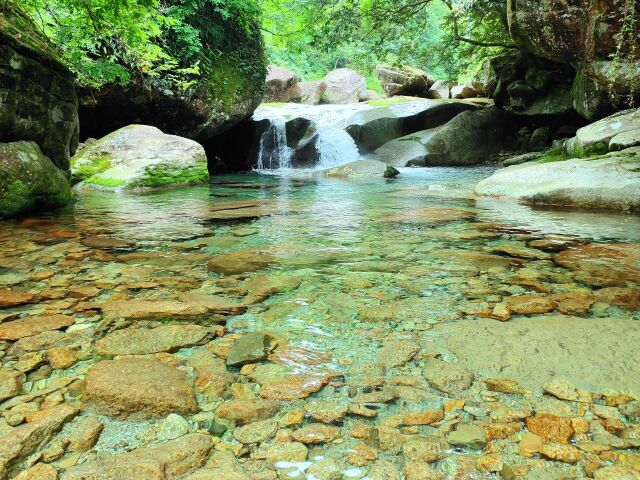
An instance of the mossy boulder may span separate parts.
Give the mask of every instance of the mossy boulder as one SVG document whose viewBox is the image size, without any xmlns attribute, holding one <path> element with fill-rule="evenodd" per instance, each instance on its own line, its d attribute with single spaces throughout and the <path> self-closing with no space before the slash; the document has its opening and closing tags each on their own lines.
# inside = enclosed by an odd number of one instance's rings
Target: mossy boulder
<svg viewBox="0 0 640 480">
<path fill-rule="evenodd" d="M 351 179 L 364 178 L 394 178 L 401 173 L 393 167 L 383 162 L 376 160 L 371 160 L 361 159 L 341 166 L 325 170 L 320 172 L 328 177 L 347 178 Z"/>
<path fill-rule="evenodd" d="M 19 141 L 10 143 L 0 143 L 0 217 L 9 217 L 33 211 L 39 211 L 61 207 L 70 203 L 74 198 L 65 172 L 55 166 L 51 160 L 44 155 L 36 142 Z"/>
<path fill-rule="evenodd" d="M 199 73 L 188 88 L 167 78 L 153 78 L 138 76 L 128 85 L 111 84 L 98 89 L 79 88 L 80 105 L 79 109 L 83 138 L 99 138 L 119 128 L 132 124 L 143 124 L 155 126 L 167 133 L 193 139 L 201 143 L 206 142 L 250 117 L 261 101 L 265 88 L 265 79 L 267 71 L 264 48 L 260 31 L 257 24 L 247 28 L 234 18 L 222 19 L 216 14 L 209 11 L 211 2 L 202 2 L 202 10 L 200 17 L 208 19 L 212 28 L 200 31 L 201 42 L 212 47 L 205 48 L 199 60 Z M 218 34 L 222 25 L 226 33 L 221 38 L 209 36 Z M 171 45 L 168 37 L 164 42 Z"/>
<path fill-rule="evenodd" d="M 80 188 L 112 190 L 161 187 L 204 183 L 209 180 L 207 160 L 204 148 L 195 141 L 172 135 L 166 135 L 156 127 L 141 125 L 132 125 L 120 129 L 91 144 L 74 156 L 71 163 L 73 181 Z"/>
<path fill-rule="evenodd" d="M 22 10 L 21 8 L 11 1 L 0 2 L 0 97 L 1 101 L 0 116 L 0 142 L 12 142 L 23 140 L 36 142 L 44 154 L 48 156 L 57 167 L 68 171 L 70 157 L 77 148 L 79 131 L 78 112 L 78 104 L 73 76 L 63 64 L 52 46 Z"/>
</svg>

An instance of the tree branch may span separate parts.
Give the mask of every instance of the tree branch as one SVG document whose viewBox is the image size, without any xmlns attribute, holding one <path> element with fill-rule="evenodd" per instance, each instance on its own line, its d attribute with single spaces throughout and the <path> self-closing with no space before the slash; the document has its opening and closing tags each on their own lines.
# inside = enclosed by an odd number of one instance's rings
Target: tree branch
<svg viewBox="0 0 640 480">
<path fill-rule="evenodd" d="M 443 2 L 449 9 L 451 13 L 453 23 L 454 35 L 454 40 L 464 42 L 477 46 L 482 47 L 499 47 L 511 49 L 519 49 L 515 44 L 497 41 L 493 42 L 487 42 L 476 40 L 470 38 L 464 37 L 460 35 L 459 30 L 458 16 L 452 4 L 449 0 L 443 0 Z"/>
</svg>

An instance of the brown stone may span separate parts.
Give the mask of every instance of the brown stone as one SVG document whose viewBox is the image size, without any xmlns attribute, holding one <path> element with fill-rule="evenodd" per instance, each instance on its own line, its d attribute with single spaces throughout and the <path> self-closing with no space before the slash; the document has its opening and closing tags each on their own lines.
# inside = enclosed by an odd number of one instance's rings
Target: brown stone
<svg viewBox="0 0 640 480">
<path fill-rule="evenodd" d="M 205 317 L 209 310 L 204 306 L 185 303 L 173 300 L 115 300 L 102 303 L 96 305 L 96 307 L 101 309 L 105 316 L 110 319 L 121 318 L 128 320 L 162 320 L 185 319 L 200 319 Z"/>
<path fill-rule="evenodd" d="M 331 442 L 340 436 L 341 431 L 339 427 L 332 426 L 320 423 L 313 423 L 294 431 L 292 435 L 293 439 L 304 444 L 315 444 Z"/>
<path fill-rule="evenodd" d="M 74 417 L 78 413 L 76 409 L 68 405 L 61 405 L 48 410 L 46 415 L 42 415 L 31 422 L 19 426 L 9 432 L 0 438 L 0 479 L 6 478 L 9 466 L 19 458 L 26 457 L 36 452 L 39 448 L 43 446 L 61 429 L 64 423 Z"/>
<path fill-rule="evenodd" d="M 233 375 L 226 370 L 225 363 L 222 359 L 215 356 L 207 350 L 199 349 L 188 359 L 187 363 L 195 370 L 196 376 L 195 387 L 205 398 L 209 403 L 220 399 L 234 379 Z"/>
<path fill-rule="evenodd" d="M 218 255 L 211 258 L 207 264 L 208 272 L 217 273 L 225 275 L 233 275 L 253 272 L 267 268 L 275 262 L 275 256 L 268 252 L 257 250 L 242 250 Z"/>
<path fill-rule="evenodd" d="M 524 394 L 525 390 L 520 383 L 514 380 L 501 378 L 483 378 L 482 380 L 485 384 L 488 390 L 508 394 Z"/>
<path fill-rule="evenodd" d="M 538 453 L 544 444 L 544 439 L 538 435 L 531 433 L 526 432 L 522 435 L 519 446 L 519 451 L 520 455 L 527 457 L 531 457 L 535 454 Z"/>
<path fill-rule="evenodd" d="M 497 303 L 493 308 L 490 313 L 490 317 L 502 321 L 507 321 L 511 319 L 511 312 L 507 304 L 503 303 Z"/>
<path fill-rule="evenodd" d="M 595 297 L 593 292 L 584 290 L 582 291 L 574 291 L 555 295 L 551 298 L 556 302 L 559 311 L 565 314 L 578 315 L 583 315 L 587 313 L 595 301 Z"/>
<path fill-rule="evenodd" d="M 53 466 L 46 464 L 42 463 L 38 463 L 32 467 L 28 468 L 17 475 L 13 480 L 57 480 L 58 476 L 57 471 Z"/>
<path fill-rule="evenodd" d="M 23 292 L 16 292 L 8 290 L 0 290 L 0 308 L 5 308 L 17 306 L 33 302 L 36 298 L 34 294 Z"/>
<path fill-rule="evenodd" d="M 567 381 L 563 380 L 555 380 L 544 385 L 544 391 L 562 400 L 586 403 L 590 403 L 592 401 L 592 397 L 590 393 L 584 390 L 579 389 Z"/>
<path fill-rule="evenodd" d="M 570 419 L 552 414 L 548 413 L 539 413 L 534 416 L 526 419 L 525 422 L 528 430 L 533 433 L 542 437 L 548 442 L 553 442 L 557 443 L 568 444 L 574 435 L 574 430 Z"/>
<path fill-rule="evenodd" d="M 314 373 L 300 373 L 290 375 L 283 379 L 269 382 L 263 384 L 259 392 L 260 396 L 267 399 L 290 401 L 305 398 L 312 394 L 322 389 L 332 378 L 332 374 Z"/>
<path fill-rule="evenodd" d="M 596 294 L 598 301 L 606 303 L 633 311 L 637 311 L 640 310 L 640 289 L 612 287 L 608 288 L 604 288 L 596 292 Z"/>
<path fill-rule="evenodd" d="M 522 296 L 515 296 L 509 297 L 506 301 L 507 306 L 512 313 L 522 315 L 541 314 L 553 311 L 556 307 L 556 303 L 549 297 L 534 295 L 524 295 Z"/>
<path fill-rule="evenodd" d="M 157 360 L 138 358 L 122 358 L 124 359 L 103 361 L 93 365 L 89 370 L 85 379 L 85 397 L 89 405 L 108 415 L 120 417 L 134 416 L 139 417 L 161 416 L 170 413 L 192 413 L 197 411 L 194 391 L 187 381 L 186 374 Z"/>
<path fill-rule="evenodd" d="M 25 377 L 23 373 L 15 370 L 0 370 L 0 402 L 15 396 L 20 393 Z"/>
<path fill-rule="evenodd" d="M 235 421 L 242 424 L 246 424 L 256 421 L 270 418 L 274 416 L 281 410 L 282 406 L 280 402 L 258 398 L 253 399 L 234 400 L 223 403 L 216 410 L 215 414 L 221 418 Z"/>
<path fill-rule="evenodd" d="M 594 286 L 603 287 L 626 287 L 626 282 L 640 283 L 640 244 L 587 244 L 568 249 L 556 255 L 553 260 L 559 265 L 574 271 L 577 279 Z"/>
<path fill-rule="evenodd" d="M 47 359 L 50 365 L 55 369 L 60 369 L 60 370 L 69 368 L 75 364 L 78 359 L 78 355 L 76 350 L 66 347 L 55 347 L 46 351 Z"/>
<path fill-rule="evenodd" d="M 85 451 L 89 450 L 96 444 L 103 429 L 103 423 L 93 416 L 86 416 L 79 419 L 76 419 L 68 436 L 66 437 L 69 443 L 67 449 L 72 452 Z"/>
<path fill-rule="evenodd" d="M 60 329 L 75 324 L 73 317 L 58 314 L 53 315 L 21 318 L 20 319 L 0 324 L 0 340 L 9 340 L 14 341 L 26 337 L 30 337 L 45 332 Z"/>
<path fill-rule="evenodd" d="M 129 452 L 111 456 L 106 458 L 87 462 L 67 469 L 60 476 L 60 480 L 108 480 L 112 479 L 125 480 L 173 480 L 202 466 L 205 462 L 212 446 L 211 437 L 203 434 L 192 433 L 158 446 L 149 448 L 142 448 Z"/>
<path fill-rule="evenodd" d="M 426 409 L 425 411 L 405 414 L 402 418 L 402 424 L 406 426 L 429 425 L 436 423 L 444 419 L 444 413 L 442 409 Z"/>
<path fill-rule="evenodd" d="M 470 220 L 475 218 L 475 213 L 470 211 L 456 208 L 442 208 L 424 207 L 389 216 L 386 221 L 394 222 L 428 224 L 446 223 L 461 220 Z"/>
<path fill-rule="evenodd" d="M 545 444 L 540 448 L 540 454 L 549 459 L 569 463 L 575 463 L 579 461 L 581 457 L 580 451 L 574 447 L 564 444 L 551 443 Z"/>
<path fill-rule="evenodd" d="M 420 349 L 420 346 L 412 339 L 406 339 L 402 340 L 391 340 L 385 341 L 382 347 L 378 352 L 378 362 L 387 368 L 391 368 L 405 365 L 408 362 L 413 358 Z"/>
<path fill-rule="evenodd" d="M 170 352 L 185 347 L 199 344 L 206 341 L 211 334 L 211 329 L 196 325 L 163 325 L 152 329 L 131 328 L 115 331 L 96 342 L 96 354 L 103 356 L 130 355 L 140 355 L 163 352 Z"/>
</svg>

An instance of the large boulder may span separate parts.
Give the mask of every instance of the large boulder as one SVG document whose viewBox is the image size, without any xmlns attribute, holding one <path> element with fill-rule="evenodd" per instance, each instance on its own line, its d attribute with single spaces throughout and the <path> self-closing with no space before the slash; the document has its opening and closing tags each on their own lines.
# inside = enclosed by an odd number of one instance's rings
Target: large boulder
<svg viewBox="0 0 640 480">
<path fill-rule="evenodd" d="M 591 121 L 599 119 L 613 113 L 614 109 L 610 98 L 608 89 L 600 85 L 580 72 L 578 72 L 574 80 L 572 88 L 573 107 L 580 116 Z"/>
<path fill-rule="evenodd" d="M 493 176 L 480 182 L 476 188 L 476 193 L 480 195 L 507 197 L 535 204 L 543 204 L 600 209 L 611 209 L 629 211 L 640 211 L 640 147 L 618 152 L 613 152 L 599 157 L 551 162 L 538 161 L 513 166 L 497 171 Z"/>
<path fill-rule="evenodd" d="M 327 88 L 327 84 L 321 80 L 312 81 L 302 82 L 298 84 L 298 86 L 300 93 L 300 103 L 312 105 L 318 105 L 321 101 L 324 94 Z"/>
<path fill-rule="evenodd" d="M 0 143 L 0 218 L 16 215 L 32 211 L 48 209 L 64 206 L 73 200 L 73 195 L 65 172 L 55 166 L 51 160 L 44 155 L 36 143 L 23 141 L 9 143 Z"/>
<path fill-rule="evenodd" d="M 151 188 L 172 185 L 182 185 L 208 182 L 209 177 L 207 160 L 204 148 L 195 141 L 172 135 L 167 135 L 155 127 L 143 125 L 132 125 L 118 130 L 93 143 L 78 153 L 72 160 L 72 174 L 75 182 L 80 182 L 79 187 L 105 189 L 129 189 L 145 187 Z"/>
<path fill-rule="evenodd" d="M 376 66 L 375 73 L 381 83 L 383 89 L 388 96 L 403 95 L 421 97 L 426 98 L 431 87 L 435 81 L 425 72 L 419 69 L 408 66 L 402 66 L 398 67 L 386 64 Z"/>
<path fill-rule="evenodd" d="M 266 79 L 266 89 L 263 101 L 267 103 L 270 102 L 281 102 L 285 103 L 292 102 L 298 102 L 301 98 L 301 92 L 298 85 L 299 80 L 295 73 L 283 67 L 272 65 L 269 68 Z"/>
<path fill-rule="evenodd" d="M 601 154 L 614 150 L 618 150 L 622 147 L 630 147 L 635 145 L 635 142 L 630 141 L 625 145 L 619 141 L 623 136 L 631 140 L 634 135 L 640 143 L 640 109 L 632 109 L 625 111 L 619 112 L 582 128 L 577 131 L 576 136 L 568 141 L 565 146 L 568 154 L 575 157 L 583 157 L 596 154 Z"/>
<path fill-rule="evenodd" d="M 323 98 L 323 102 L 331 104 L 343 104 L 356 103 L 367 97 L 367 86 L 365 78 L 356 71 L 346 68 L 340 68 L 330 72 L 323 78 L 327 86 Z"/>
<path fill-rule="evenodd" d="M 449 121 L 461 112 L 478 109 L 472 104 L 467 102 L 453 101 L 443 101 L 412 99 L 400 102 L 395 99 L 379 102 L 375 108 L 358 112 L 349 119 L 347 130 L 362 152 L 372 151 L 393 139 L 419 131 L 439 126 Z"/>
<path fill-rule="evenodd" d="M 79 90 L 80 106 L 79 110 L 83 138 L 99 138 L 122 127 L 133 124 L 152 125 L 169 134 L 183 136 L 203 143 L 250 117 L 262 99 L 265 88 L 266 66 L 264 48 L 259 28 L 256 24 L 246 25 L 234 16 L 225 19 L 221 18 L 213 2 L 200 2 L 196 16 L 200 18 L 200 24 L 205 26 L 199 33 L 199 39 L 205 47 L 199 58 L 199 72 L 188 85 L 177 83 L 167 76 L 152 78 L 142 75 L 135 75 L 127 85 L 110 84 L 97 89 L 83 88 Z M 159 40 L 171 47 L 171 38 L 163 38 Z"/>
<path fill-rule="evenodd" d="M 394 166 L 459 166 L 479 164 L 489 161 L 494 154 L 515 149 L 517 122 L 511 114 L 495 107 L 488 107 L 483 109 L 463 112 L 444 125 L 414 133 L 391 141 L 376 150 L 380 159 Z"/>
<path fill-rule="evenodd" d="M 548 0 L 544 2 L 537 0 L 508 0 L 508 20 L 511 33 L 529 51 L 539 57 L 561 63 L 578 65 L 580 71 L 603 87 L 611 87 L 615 93 L 624 94 L 640 91 L 640 52 L 636 47 L 640 32 L 639 22 L 627 21 L 631 18 L 640 16 L 640 3 L 621 0 L 602 1 L 594 0 L 574 0 L 568 4 L 567 0 Z M 621 35 L 625 36 L 622 45 L 618 44 Z"/>
<path fill-rule="evenodd" d="M 18 6 L 11 1 L 3 3 L 0 13 L 0 96 L 2 103 L 0 110 L 0 142 L 12 142 L 20 140 L 34 141 L 38 144 L 44 154 L 50 158 L 56 166 L 64 170 L 69 170 L 69 158 L 77 149 L 79 132 L 78 111 L 78 103 L 73 76 L 56 54 L 53 47 Z"/>
<path fill-rule="evenodd" d="M 441 80 L 437 80 L 439 81 L 434 82 L 429 91 L 427 97 L 433 99 L 447 99 L 451 98 L 451 83 Z"/>
</svg>

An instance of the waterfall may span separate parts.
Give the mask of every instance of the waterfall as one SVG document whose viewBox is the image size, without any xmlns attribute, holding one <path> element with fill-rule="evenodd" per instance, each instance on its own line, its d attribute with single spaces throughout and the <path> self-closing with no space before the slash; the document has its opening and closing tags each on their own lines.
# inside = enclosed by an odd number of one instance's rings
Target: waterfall
<svg viewBox="0 0 640 480">
<path fill-rule="evenodd" d="M 286 125 L 283 119 L 276 118 L 270 121 L 270 126 L 261 137 L 258 154 L 258 159 L 256 167 L 259 170 L 269 170 L 286 169 L 291 168 L 291 159 L 294 151 L 287 145 Z"/>
<path fill-rule="evenodd" d="M 264 120 L 269 120 L 269 127 L 262 135 L 260 141 L 256 169 L 264 171 L 286 171 L 297 166 L 291 161 L 295 159 L 296 150 L 288 146 L 286 122 L 298 118 L 309 119 L 315 127 L 315 137 L 310 140 L 318 158 L 317 162 L 312 166 L 311 170 L 319 170 L 331 168 L 355 161 L 361 157 L 355 142 L 345 129 L 355 113 L 371 109 L 369 105 L 365 103 L 347 105 L 326 105 L 314 106 L 295 104 L 289 104 L 281 106 L 262 106 L 257 109 L 253 117 L 255 121 Z"/>
</svg>

